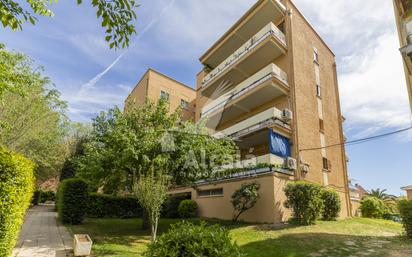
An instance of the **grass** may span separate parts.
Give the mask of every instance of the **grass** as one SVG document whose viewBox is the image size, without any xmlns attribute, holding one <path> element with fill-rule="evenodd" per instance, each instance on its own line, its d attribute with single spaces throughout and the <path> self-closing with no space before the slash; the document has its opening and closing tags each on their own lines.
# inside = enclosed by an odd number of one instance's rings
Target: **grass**
<svg viewBox="0 0 412 257">
<path fill-rule="evenodd" d="M 381 257 L 392 256 L 396 257 L 407 256 L 412 256 L 412 240 L 401 237 L 402 229 L 400 224 L 390 221 L 356 218 L 339 221 L 329 222 L 320 222 L 316 225 L 303 227 L 295 226 L 282 227 L 270 225 L 234 224 L 224 221 L 210 220 L 206 221 L 211 224 L 217 223 L 221 224 L 229 229 L 232 237 L 247 255 L 251 257 L 299 257 L 308 256 L 313 257 L 332 256 L 336 257 L 353 256 L 362 256 Z M 93 256 L 120 256 L 124 257 L 133 256 L 141 256 L 150 240 L 149 232 L 139 230 L 142 221 L 138 219 L 123 220 L 119 219 L 89 219 L 82 225 L 69 227 L 73 233 L 89 233 L 94 241 L 93 250 Z M 172 223 L 178 222 L 178 220 L 162 219 L 160 223 L 159 232 L 161 233 L 167 230 Z"/>
</svg>

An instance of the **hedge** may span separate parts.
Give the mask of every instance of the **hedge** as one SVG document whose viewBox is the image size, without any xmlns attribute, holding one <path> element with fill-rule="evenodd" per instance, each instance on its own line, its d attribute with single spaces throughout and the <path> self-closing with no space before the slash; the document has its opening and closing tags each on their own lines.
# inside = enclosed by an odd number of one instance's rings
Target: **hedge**
<svg viewBox="0 0 412 257">
<path fill-rule="evenodd" d="M 131 218 L 142 217 L 142 209 L 138 202 L 137 198 L 133 197 L 118 197 L 109 195 L 93 193 L 89 195 L 87 211 L 87 217 L 98 218 Z"/>
<path fill-rule="evenodd" d="M 34 190 L 35 177 L 34 176 L 34 163 L 20 155 L 0 147 L 0 256 L 10 256 L 13 248 L 15 245 L 20 228 L 23 222 L 25 213 L 30 204 Z"/>
<path fill-rule="evenodd" d="M 412 200 L 408 200 L 404 199 L 398 202 L 398 207 L 401 219 L 406 232 L 406 235 L 411 238 L 412 238 Z"/>
<path fill-rule="evenodd" d="M 67 179 L 62 182 L 59 187 L 57 201 L 57 208 L 60 220 L 65 224 L 81 224 L 86 216 L 86 210 L 88 206 L 88 187 L 86 182 L 80 179 L 72 178 L 74 179 Z"/>
<path fill-rule="evenodd" d="M 180 218 L 180 216 L 178 210 L 179 206 L 182 201 L 187 200 L 191 198 L 190 194 L 188 195 L 175 195 L 171 196 L 166 200 L 164 205 L 163 206 L 161 214 L 161 217 L 168 218 L 177 219 L 175 218 Z"/>
<path fill-rule="evenodd" d="M 192 256 L 213 257 L 239 257 L 244 256 L 237 245 L 233 244 L 228 231 L 218 225 L 208 226 L 203 221 L 200 225 L 196 225 L 184 221 L 173 225 L 172 224 L 171 229 L 159 237 L 157 241 L 148 245 L 148 249 L 144 254 L 145 257 L 157 257 L 161 256 L 186 257 Z"/>
<path fill-rule="evenodd" d="M 42 193 L 38 190 L 35 190 L 32 197 L 31 204 L 34 205 L 38 205 L 40 201 L 40 193 Z"/>
</svg>

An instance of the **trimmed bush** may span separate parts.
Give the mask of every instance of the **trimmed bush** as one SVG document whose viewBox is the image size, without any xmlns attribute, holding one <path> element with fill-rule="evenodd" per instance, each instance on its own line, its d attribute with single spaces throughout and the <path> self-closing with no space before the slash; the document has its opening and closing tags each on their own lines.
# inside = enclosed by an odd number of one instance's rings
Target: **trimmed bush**
<svg viewBox="0 0 412 257">
<path fill-rule="evenodd" d="M 48 201 L 50 201 L 54 202 L 56 198 L 56 193 L 54 191 L 50 190 L 46 190 L 44 191 L 42 190 L 38 192 L 40 192 L 39 199 L 39 203 L 44 203 Z"/>
<path fill-rule="evenodd" d="M 184 200 L 190 199 L 191 198 L 190 194 L 186 195 L 182 195 L 170 196 L 165 202 L 162 209 L 161 217 L 168 218 L 177 219 L 175 218 L 180 218 L 178 210 L 180 203 Z"/>
<path fill-rule="evenodd" d="M 0 147 L 0 256 L 10 256 L 20 229 L 23 222 L 25 213 L 31 202 L 34 190 L 34 184 L 35 180 L 34 175 L 34 164 L 29 160 L 20 155 Z"/>
<path fill-rule="evenodd" d="M 412 238 L 412 200 L 409 200 L 403 199 L 398 202 L 398 207 L 400 215 L 403 225 L 405 229 L 406 235 L 411 238 Z"/>
<path fill-rule="evenodd" d="M 232 243 L 229 234 L 229 232 L 218 225 L 208 226 L 203 222 L 199 225 L 195 225 L 184 221 L 179 223 L 172 225 L 170 230 L 160 236 L 156 242 L 149 244 L 148 249 L 143 256 L 148 257 L 157 257 L 161 256 L 186 257 L 192 256 L 213 257 L 239 257 L 244 256 L 237 245 Z"/>
<path fill-rule="evenodd" d="M 58 194 L 58 203 L 57 201 L 58 209 L 57 207 L 60 220 L 65 224 L 81 224 L 86 216 L 86 210 L 88 206 L 88 187 L 86 182 L 80 179 L 72 178 L 74 179 L 67 179 L 62 182 L 59 187 Z"/>
<path fill-rule="evenodd" d="M 137 198 L 133 197 L 118 197 L 109 195 L 93 193 L 89 195 L 89 200 L 87 208 L 87 217 L 100 218 L 133 218 L 142 217 L 142 209 L 138 202 Z"/>
<path fill-rule="evenodd" d="M 300 181 L 287 184 L 284 189 L 287 199 L 285 206 L 292 209 L 294 217 L 292 221 L 297 223 L 301 225 L 309 225 L 314 224 L 317 219 L 319 218 L 323 208 L 322 193 L 322 187 L 317 184 L 306 182 Z"/>
<path fill-rule="evenodd" d="M 184 200 L 180 202 L 178 209 L 179 216 L 182 218 L 192 218 L 196 217 L 196 213 L 198 208 L 198 206 L 196 202 L 192 200 Z"/>
<path fill-rule="evenodd" d="M 371 218 L 383 218 L 384 213 L 387 213 L 388 209 L 386 205 L 383 200 L 371 196 L 367 196 L 361 200 L 361 204 L 360 208 L 362 215 L 362 217 Z"/>
<path fill-rule="evenodd" d="M 323 207 L 322 214 L 322 219 L 328 221 L 336 220 L 339 216 L 339 215 L 341 208 L 341 200 L 339 195 L 335 190 L 331 189 L 323 189 L 322 192 L 321 198 L 322 198 L 324 209 Z"/>
</svg>

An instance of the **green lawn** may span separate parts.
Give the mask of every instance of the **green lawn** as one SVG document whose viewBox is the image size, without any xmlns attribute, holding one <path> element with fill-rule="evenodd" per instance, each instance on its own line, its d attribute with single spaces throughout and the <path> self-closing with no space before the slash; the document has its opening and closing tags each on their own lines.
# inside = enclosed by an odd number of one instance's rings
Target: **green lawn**
<svg viewBox="0 0 412 257">
<path fill-rule="evenodd" d="M 401 236 L 402 230 L 401 225 L 390 221 L 355 218 L 334 222 L 319 222 L 315 226 L 299 227 L 290 226 L 281 228 L 273 225 L 255 225 L 247 224 L 233 225 L 229 222 L 208 220 L 209 223 L 220 223 L 229 229 L 233 238 L 247 255 L 251 257 L 298 257 L 309 256 L 313 257 L 330 256 L 338 257 L 349 256 L 369 256 L 373 257 L 400 256 L 412 256 L 412 241 Z M 89 233 L 94 241 L 93 256 L 140 256 L 145 249 L 145 245 L 149 242 L 149 233 L 140 230 L 141 220 L 134 219 L 130 220 L 112 219 L 88 219 L 83 225 L 70 227 L 73 233 Z M 160 223 L 160 232 L 167 230 L 171 223 L 178 221 L 163 219 Z"/>
</svg>

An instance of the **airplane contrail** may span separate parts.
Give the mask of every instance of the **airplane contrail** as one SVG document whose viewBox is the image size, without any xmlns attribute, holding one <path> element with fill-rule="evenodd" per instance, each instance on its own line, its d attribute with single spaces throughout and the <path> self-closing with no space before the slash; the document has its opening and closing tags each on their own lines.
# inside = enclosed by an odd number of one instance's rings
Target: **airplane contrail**
<svg viewBox="0 0 412 257">
<path fill-rule="evenodd" d="M 143 29 L 135 38 L 129 48 L 127 49 L 122 53 L 105 69 L 90 80 L 86 83 L 80 86 L 79 94 L 95 86 L 96 83 L 117 64 L 130 49 L 136 45 L 138 40 L 156 23 L 158 22 L 158 21 L 170 7 L 174 4 L 175 0 L 171 0 L 167 6 L 163 8 L 163 9 L 157 17 L 149 22 Z"/>
</svg>

